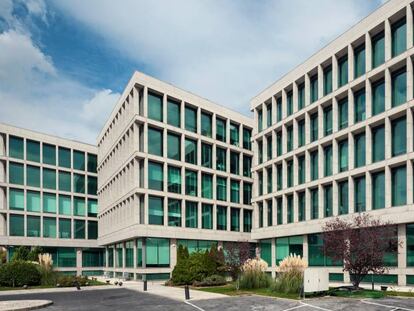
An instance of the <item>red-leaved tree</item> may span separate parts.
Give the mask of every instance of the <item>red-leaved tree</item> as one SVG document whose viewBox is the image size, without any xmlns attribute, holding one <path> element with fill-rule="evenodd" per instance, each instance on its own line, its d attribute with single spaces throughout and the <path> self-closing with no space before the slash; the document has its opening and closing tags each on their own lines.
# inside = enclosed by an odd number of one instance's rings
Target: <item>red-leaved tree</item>
<svg viewBox="0 0 414 311">
<path fill-rule="evenodd" d="M 241 267 L 245 262 L 245 261 L 251 257 L 251 251 L 250 243 L 246 242 L 225 242 L 225 262 L 227 269 L 231 276 L 233 280 L 237 279 L 241 271 Z"/>
<path fill-rule="evenodd" d="M 354 288 L 358 288 L 361 281 L 368 273 L 379 274 L 387 273 L 387 267 L 385 266 L 384 257 L 387 252 L 397 252 L 400 245 L 397 234 L 397 226 L 389 222 L 384 222 L 365 213 L 349 218 L 343 219 L 338 217 L 327 222 L 323 227 L 323 238 L 325 255 L 335 262 L 343 262 L 343 271 L 349 272 L 351 276 L 351 281 Z"/>
</svg>

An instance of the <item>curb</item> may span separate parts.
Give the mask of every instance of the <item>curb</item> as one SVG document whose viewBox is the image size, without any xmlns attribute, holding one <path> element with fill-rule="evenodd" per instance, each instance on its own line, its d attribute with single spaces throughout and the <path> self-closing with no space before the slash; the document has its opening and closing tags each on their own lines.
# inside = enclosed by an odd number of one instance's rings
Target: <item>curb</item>
<svg viewBox="0 0 414 311">
<path fill-rule="evenodd" d="M 49 300 L 11 300 L 9 301 L 1 301 L 0 304 L 0 310 L 3 311 L 22 311 L 35 310 L 44 308 L 53 304 L 53 301 Z M 3 306 L 3 304 L 8 303 L 19 303 L 21 304 L 25 302 L 28 302 L 29 306 L 19 306 L 15 307 Z M 30 307 L 30 303 L 35 303 L 38 302 L 40 303 L 31 306 Z"/>
</svg>

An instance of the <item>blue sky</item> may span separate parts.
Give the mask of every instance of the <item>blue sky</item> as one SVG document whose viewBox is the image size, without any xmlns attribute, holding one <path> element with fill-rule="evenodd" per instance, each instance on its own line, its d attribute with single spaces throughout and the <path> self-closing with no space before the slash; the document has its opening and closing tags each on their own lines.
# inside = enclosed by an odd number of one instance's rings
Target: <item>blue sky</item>
<svg viewBox="0 0 414 311">
<path fill-rule="evenodd" d="M 0 122 L 6 123 L 78 140 L 94 143 L 99 132 L 134 70 L 138 70 L 175 85 L 233 109 L 249 115 L 249 101 L 255 95 L 382 4 L 384 0 L 266 0 L 262 1 L 244 0 L 178 0 L 174 1 L 152 0 L 145 1 L 133 0 L 61 0 L 57 1 L 37 0 L 0 0 Z"/>
</svg>

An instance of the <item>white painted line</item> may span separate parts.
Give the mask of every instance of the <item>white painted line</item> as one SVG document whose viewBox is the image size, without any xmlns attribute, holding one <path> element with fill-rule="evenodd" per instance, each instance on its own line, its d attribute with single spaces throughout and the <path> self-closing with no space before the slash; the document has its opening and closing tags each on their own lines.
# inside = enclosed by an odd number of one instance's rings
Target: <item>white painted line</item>
<svg viewBox="0 0 414 311">
<path fill-rule="evenodd" d="M 373 302 L 365 300 L 359 300 L 363 303 L 374 305 L 386 307 L 390 308 L 394 308 L 393 309 L 389 311 L 396 310 L 401 310 L 410 311 L 414 311 L 414 309 L 411 309 L 397 306 L 393 305 L 387 305 Z"/>
<path fill-rule="evenodd" d="M 303 304 L 305 306 L 312 307 L 310 308 L 315 308 L 321 310 L 328 311 L 332 311 L 334 310 L 324 308 L 322 307 L 317 306 L 309 304 L 302 302 L 300 303 Z"/>
<path fill-rule="evenodd" d="M 297 306 L 282 310 L 283 311 L 289 311 L 304 307 L 306 306 L 303 304 L 298 306 Z"/>
<path fill-rule="evenodd" d="M 183 302 L 195 308 L 200 311 L 205 311 L 205 310 L 193 304 L 188 301 L 185 301 Z"/>
</svg>

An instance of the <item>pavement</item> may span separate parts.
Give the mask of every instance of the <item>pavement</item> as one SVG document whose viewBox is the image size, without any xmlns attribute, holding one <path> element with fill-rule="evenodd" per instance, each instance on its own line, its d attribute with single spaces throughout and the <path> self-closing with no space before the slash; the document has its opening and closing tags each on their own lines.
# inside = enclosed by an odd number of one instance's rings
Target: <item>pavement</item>
<svg viewBox="0 0 414 311">
<path fill-rule="evenodd" d="M 49 300 L 9 300 L 7 301 L 0 301 L 0 311 L 22 311 L 40 309 L 50 305 L 54 303 L 53 302 Z"/>
</svg>

